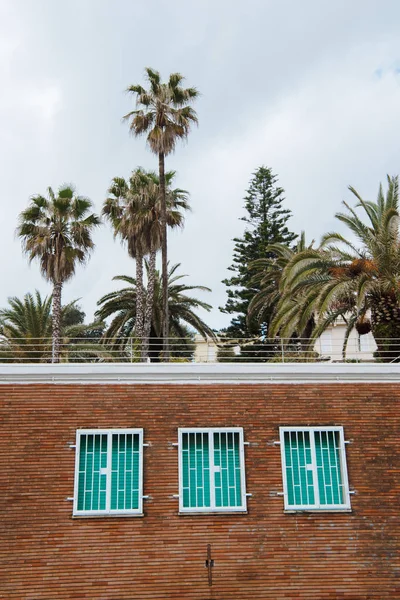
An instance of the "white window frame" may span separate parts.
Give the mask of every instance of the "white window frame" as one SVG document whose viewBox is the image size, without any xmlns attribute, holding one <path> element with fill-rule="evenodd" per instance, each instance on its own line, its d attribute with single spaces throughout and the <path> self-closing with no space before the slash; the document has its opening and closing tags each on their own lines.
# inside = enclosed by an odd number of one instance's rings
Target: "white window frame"
<svg viewBox="0 0 400 600">
<path fill-rule="evenodd" d="M 247 512 L 246 480 L 245 469 L 244 442 L 244 433 L 242 427 L 221 427 L 205 428 L 200 427 L 196 428 L 178 428 L 178 435 L 179 491 L 179 513 L 218 513 Z M 210 484 L 210 507 L 183 507 L 183 472 L 182 449 L 182 435 L 185 433 L 208 433 L 209 439 Z M 233 507 L 217 507 L 215 504 L 215 480 L 214 476 L 216 469 L 214 462 L 214 433 L 239 433 L 239 451 L 241 482 L 241 505 Z"/>
<path fill-rule="evenodd" d="M 78 429 L 76 432 L 76 444 L 75 467 L 73 510 L 73 516 L 79 517 L 114 516 L 143 516 L 143 428 L 132 428 L 126 429 L 114 428 L 112 429 Z M 106 510 L 78 510 L 78 493 L 79 471 L 80 443 L 82 435 L 107 435 L 107 462 L 106 473 L 107 477 L 106 498 Z M 112 434 L 134 434 L 139 435 L 139 500 L 137 509 L 110 509 L 111 493 L 112 455 Z"/>
<path fill-rule="evenodd" d="M 323 512 L 328 511 L 350 511 L 351 507 L 346 458 L 344 434 L 343 426 L 316 426 L 310 427 L 297 426 L 293 427 L 279 427 L 283 483 L 284 497 L 284 508 L 288 511 L 319 511 Z M 284 435 L 287 432 L 310 432 L 310 437 L 312 464 L 314 495 L 316 501 L 314 505 L 294 505 L 288 503 L 288 492 L 286 468 L 285 443 Z M 315 437 L 313 433 L 317 431 L 324 432 L 339 432 L 339 449 L 340 469 L 343 486 L 344 504 L 339 504 L 321 505 L 319 499 L 319 490 L 317 470 L 315 450 Z"/>
</svg>

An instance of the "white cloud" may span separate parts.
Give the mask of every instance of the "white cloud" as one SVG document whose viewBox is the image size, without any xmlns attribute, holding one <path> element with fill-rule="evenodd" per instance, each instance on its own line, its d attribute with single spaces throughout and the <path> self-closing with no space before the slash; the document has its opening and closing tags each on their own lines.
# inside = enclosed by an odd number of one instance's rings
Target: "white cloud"
<svg viewBox="0 0 400 600">
<path fill-rule="evenodd" d="M 27 100 L 27 104 L 35 110 L 46 122 L 53 120 L 57 113 L 61 108 L 61 93 L 60 89 L 54 86 L 50 86 L 46 88 L 33 90 Z"/>
<path fill-rule="evenodd" d="M 379 181 L 400 170 L 400 152 L 398 143 L 400 86 L 399 77 L 400 44 L 396 25 L 400 16 L 400 5 L 389 0 L 383 12 L 374 0 L 337 1 L 334 5 L 307 0 L 300 4 L 286 0 L 274 4 L 259 0 L 199 3 L 192 7 L 182 0 L 161 4 L 155 0 L 135 8 L 129 1 L 88 0 L 84 5 L 77 1 L 64 6 L 47 0 L 9 2 L 0 22 L 0 73 L 3 91 L 0 97 L 1 223 L 0 253 L 8 259 L 3 261 L 1 307 L 9 294 L 21 294 L 36 287 L 50 289 L 41 279 L 36 265 L 29 269 L 13 236 L 17 214 L 26 205 L 29 195 L 72 180 L 80 193 L 91 196 L 99 212 L 109 180 L 116 174 L 127 175 L 137 164 L 156 169 L 156 159 L 146 150 L 144 140 L 132 140 L 119 120 L 132 104 L 122 92 L 129 82 L 141 81 L 144 65 L 158 67 L 164 75 L 173 70 L 181 70 L 204 94 L 197 104 L 201 126 L 190 135 L 189 143 L 168 159 L 168 168 L 178 169 L 178 185 L 191 191 L 193 213 L 188 216 L 184 231 L 170 236 L 171 262 L 182 262 L 182 271 L 190 274 L 190 283 L 211 286 L 214 294 L 202 296 L 216 307 L 208 320 L 215 328 L 228 324 L 229 317 L 218 314 L 217 307 L 225 303 L 225 287 L 220 283 L 232 261 L 233 237 L 242 233 L 243 197 L 253 170 L 264 163 L 276 171 L 294 215 L 290 227 L 317 239 L 325 230 L 338 227 L 333 216 L 343 198 L 350 198 L 346 187 L 351 184 L 367 197 L 375 197 Z M 96 235 L 97 248 L 88 266 L 65 288 L 65 299 L 80 297 L 90 317 L 99 296 L 118 286 L 110 281 L 115 274 L 132 273 L 135 267 L 104 226 Z M 146 25 L 151 20 L 151 37 Z"/>
</svg>

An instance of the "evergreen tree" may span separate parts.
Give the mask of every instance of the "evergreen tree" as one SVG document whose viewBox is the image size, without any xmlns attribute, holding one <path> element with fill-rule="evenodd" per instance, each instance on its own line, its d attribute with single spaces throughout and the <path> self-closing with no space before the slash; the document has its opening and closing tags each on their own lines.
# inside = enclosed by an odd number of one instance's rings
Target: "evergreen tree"
<svg viewBox="0 0 400 600">
<path fill-rule="evenodd" d="M 259 291 L 252 281 L 252 273 L 248 266 L 255 260 L 269 256 L 266 250 L 267 246 L 277 243 L 290 245 L 298 236 L 290 231 L 286 225 L 291 215 L 291 210 L 282 208 L 284 200 L 284 190 L 276 185 L 277 178 L 268 167 L 261 166 L 254 173 L 244 199 L 245 203 L 246 216 L 241 218 L 246 224 L 246 229 L 242 238 L 234 238 L 235 245 L 233 256 L 233 263 L 228 269 L 234 273 L 232 277 L 222 281 L 227 287 L 228 300 L 225 307 L 220 309 L 223 313 L 234 314 L 230 326 L 223 331 L 227 337 L 250 337 L 258 335 L 262 332 L 266 333 L 268 328 L 268 315 L 264 324 L 260 326 L 255 319 L 247 321 L 248 306 L 254 295 Z"/>
</svg>

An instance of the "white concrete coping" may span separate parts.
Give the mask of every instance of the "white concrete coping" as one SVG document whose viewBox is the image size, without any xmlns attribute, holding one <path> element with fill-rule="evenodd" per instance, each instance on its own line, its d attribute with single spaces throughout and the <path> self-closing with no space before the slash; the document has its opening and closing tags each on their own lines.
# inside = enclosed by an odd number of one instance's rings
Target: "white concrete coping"
<svg viewBox="0 0 400 600">
<path fill-rule="evenodd" d="M 339 364 L 333 363 L 267 363 L 260 364 L 250 363 L 216 363 L 210 364 L 188 363 L 130 364 L 124 363 L 100 364 L 84 363 L 67 364 L 16 364 L 0 365 L 0 384 L 146 384 L 234 384 L 285 383 L 294 384 L 318 382 L 322 383 L 371 382 L 381 383 L 390 382 L 400 382 L 400 364 L 358 363 Z"/>
</svg>

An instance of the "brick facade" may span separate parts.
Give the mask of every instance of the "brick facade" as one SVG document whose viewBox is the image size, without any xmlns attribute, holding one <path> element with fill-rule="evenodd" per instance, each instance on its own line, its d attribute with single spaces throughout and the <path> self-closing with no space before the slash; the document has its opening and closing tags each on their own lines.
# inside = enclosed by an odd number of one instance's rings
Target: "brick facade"
<svg viewBox="0 0 400 600">
<path fill-rule="evenodd" d="M 389 383 L 286 384 L 76 385 L 0 385 L 0 482 L 1 496 L 0 598 L 19 600 L 120 600 L 171 599 L 175 600 L 338 599 L 399 598 L 400 481 L 399 448 L 399 384 Z M 112 428 L 143 427 L 149 447 L 144 449 L 144 493 L 152 497 L 144 502 L 145 517 L 72 518 L 72 502 L 65 500 L 73 495 L 74 453 L 67 444 L 75 439 L 76 428 Z M 247 445 L 246 450 L 246 490 L 254 496 L 248 499 L 248 515 L 178 515 L 178 470 L 177 449 L 168 444 L 177 441 L 177 427 L 243 426 Z M 346 448 L 352 502 L 352 513 L 283 513 L 282 482 L 280 449 L 270 443 L 278 439 L 279 425 L 343 425 L 346 439 L 353 441 Z M 210 588 L 205 563 L 209 543 L 214 561 L 213 584 Z"/>
</svg>

